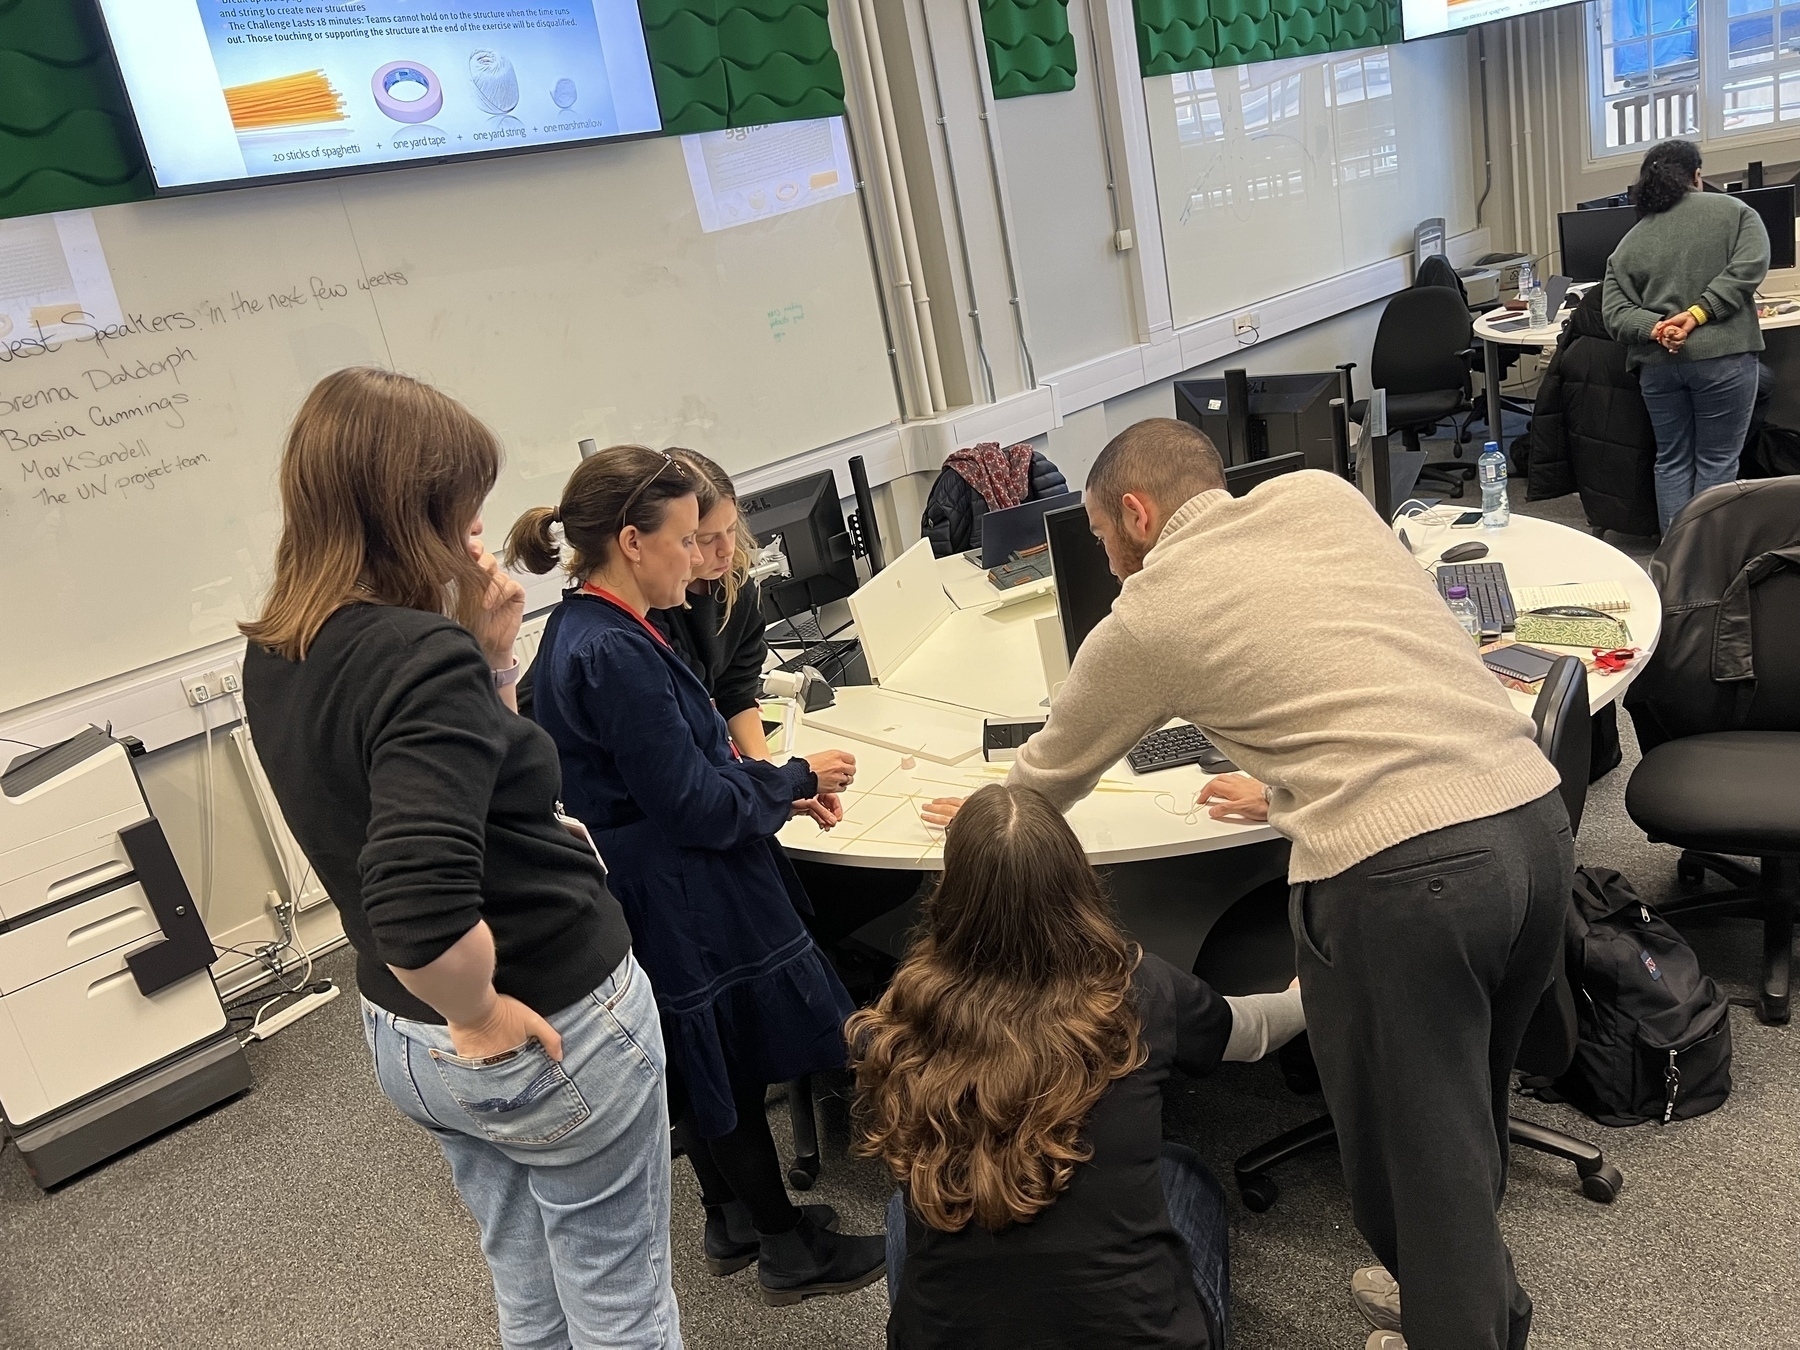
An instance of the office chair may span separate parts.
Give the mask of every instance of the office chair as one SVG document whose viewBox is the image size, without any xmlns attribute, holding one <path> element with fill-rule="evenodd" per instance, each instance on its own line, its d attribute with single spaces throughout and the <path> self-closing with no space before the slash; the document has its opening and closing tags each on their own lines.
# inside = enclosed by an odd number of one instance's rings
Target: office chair
<svg viewBox="0 0 1800 1350">
<path fill-rule="evenodd" d="M 1578 829 L 1587 793 L 1592 734 L 1585 668 L 1577 657 L 1561 656 L 1544 681 L 1533 710 L 1539 746 L 1561 773 L 1561 791 L 1573 831 Z M 1517 1068 L 1528 1077 L 1558 1078 L 1573 1062 L 1578 1032 L 1574 995 L 1565 957 L 1554 966 L 1552 981 L 1533 1015 L 1517 1059 Z M 1335 1129 L 1329 1114 L 1308 1122 L 1240 1156 L 1233 1167 L 1243 1204 L 1254 1213 L 1268 1210 L 1280 1192 L 1269 1170 L 1316 1147 L 1335 1143 Z M 1623 1176 L 1595 1145 L 1563 1132 L 1513 1117 L 1509 1125 L 1509 1141 L 1574 1163 L 1584 1195 L 1598 1203 L 1610 1203 L 1623 1187 Z M 1297 1072 L 1284 1062 L 1291 1087 L 1296 1085 Z M 1204 949 L 1195 973 L 1208 974 L 1200 966 L 1208 957 Z M 1293 973 L 1289 936 L 1288 979 Z M 1284 909 L 1281 928 L 1287 930 Z"/>
<path fill-rule="evenodd" d="M 1473 345 L 1471 316 L 1458 290 L 1427 284 L 1399 292 L 1390 298 L 1379 322 L 1371 359 L 1371 385 L 1387 391 L 1388 430 L 1400 432 L 1406 450 L 1419 451 L 1421 434 L 1434 432 L 1439 424 L 1473 408 L 1471 371 L 1480 354 Z M 1465 482 L 1475 476 L 1475 465 L 1427 465 L 1420 473 L 1420 483 L 1433 482 L 1454 497 L 1462 497 Z M 1366 401 L 1355 404 L 1351 417 L 1360 422 L 1366 414 Z M 1467 431 L 1458 431 L 1454 451 L 1460 458 Z"/>
<path fill-rule="evenodd" d="M 1764 942 L 1758 1016 L 1767 1024 L 1788 1022 L 1794 921 L 1800 902 L 1800 526 L 1800 477 L 1712 488 L 1682 512 L 1650 568 L 1668 611 L 1688 600 L 1664 559 L 1677 533 L 1705 531 L 1704 539 L 1686 538 L 1677 557 L 1692 560 L 1696 542 L 1731 583 L 1707 588 L 1724 593 L 1699 645 L 1665 639 L 1639 680 L 1651 692 L 1627 705 L 1646 740 L 1646 711 L 1657 731 L 1674 736 L 1648 749 L 1627 785 L 1626 811 L 1651 840 L 1683 848 L 1676 872 L 1681 881 L 1698 885 L 1709 871 L 1725 879 L 1731 889 L 1699 892 L 1656 907 L 1671 921 L 1696 914 L 1762 918 Z M 1757 857 L 1756 868 L 1737 860 Z"/>
</svg>

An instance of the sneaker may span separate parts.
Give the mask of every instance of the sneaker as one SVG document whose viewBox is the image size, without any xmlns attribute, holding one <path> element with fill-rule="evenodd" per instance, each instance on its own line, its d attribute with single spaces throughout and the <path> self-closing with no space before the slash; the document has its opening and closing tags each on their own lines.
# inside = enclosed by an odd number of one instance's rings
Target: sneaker
<svg viewBox="0 0 1800 1350">
<path fill-rule="evenodd" d="M 789 1233 L 761 1235 L 758 1277 L 761 1300 L 768 1306 L 791 1306 L 813 1296 L 845 1293 L 860 1289 L 884 1277 L 886 1270 L 885 1237 L 845 1235 L 821 1229 L 806 1215 Z"/>
<path fill-rule="evenodd" d="M 1358 1270 L 1353 1274 L 1350 1287 L 1353 1302 L 1359 1313 L 1379 1332 L 1398 1333 L 1402 1327 L 1399 1283 L 1384 1266 L 1376 1265 Z M 1403 1350 L 1403 1346 L 1380 1347 L 1372 1337 L 1366 1350 Z"/>
<path fill-rule="evenodd" d="M 1365 1345 L 1365 1350 L 1406 1350 L 1406 1342 L 1400 1333 L 1388 1330 L 1374 1330 L 1370 1335 Z"/>
<path fill-rule="evenodd" d="M 747 1206 L 743 1202 L 735 1200 L 721 1206 L 707 1206 L 703 1243 L 707 1268 L 714 1276 L 727 1276 L 756 1262 L 760 1251 L 760 1242 Z M 836 1231 L 840 1221 L 836 1211 L 826 1203 L 801 1206 L 801 1212 L 823 1230 Z"/>
</svg>

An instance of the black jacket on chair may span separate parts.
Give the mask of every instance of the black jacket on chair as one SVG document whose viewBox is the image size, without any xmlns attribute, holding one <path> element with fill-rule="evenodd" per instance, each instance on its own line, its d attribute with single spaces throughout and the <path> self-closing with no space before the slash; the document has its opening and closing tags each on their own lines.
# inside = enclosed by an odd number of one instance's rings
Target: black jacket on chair
<svg viewBox="0 0 1800 1350">
<path fill-rule="evenodd" d="M 979 493 L 953 468 L 945 466 L 932 487 L 921 521 L 921 533 L 931 540 L 934 556 L 945 557 L 980 546 L 982 541 L 981 520 L 988 508 Z M 1063 494 L 1070 490 L 1061 471 L 1039 451 L 1033 450 L 1030 464 L 1028 500 Z"/>
<path fill-rule="evenodd" d="M 1752 639 L 1752 618 L 1756 587 L 1786 569 L 1800 570 L 1800 476 L 1720 484 L 1694 498 L 1675 520 L 1650 564 L 1649 573 L 1661 596 L 1663 623 L 1657 648 L 1646 668 L 1628 689 L 1624 700 L 1645 753 L 1666 741 L 1705 733 L 1756 728 L 1768 710 L 1757 707 L 1757 677 Z M 1766 632 L 1760 640 L 1768 646 L 1800 642 L 1796 635 Z"/>
<path fill-rule="evenodd" d="M 1590 526 L 1636 535 L 1654 535 L 1658 529 L 1653 473 L 1657 440 L 1640 392 L 1636 373 L 1626 368 L 1626 348 L 1608 335 L 1600 313 L 1600 287 L 1596 286 L 1583 298 L 1564 329 L 1538 390 L 1531 425 L 1528 498 L 1536 501 L 1578 491 Z"/>
</svg>

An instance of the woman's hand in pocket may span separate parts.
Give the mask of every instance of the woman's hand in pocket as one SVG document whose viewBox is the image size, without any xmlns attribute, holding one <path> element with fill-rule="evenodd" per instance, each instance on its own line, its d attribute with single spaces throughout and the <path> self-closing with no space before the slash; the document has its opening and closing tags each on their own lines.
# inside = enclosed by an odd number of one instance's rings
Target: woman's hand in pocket
<svg viewBox="0 0 1800 1350">
<path fill-rule="evenodd" d="M 561 1037 L 546 1019 L 512 996 L 496 993 L 485 1014 L 479 1021 L 471 1023 L 448 1023 L 448 1030 L 456 1053 L 466 1059 L 481 1060 L 518 1049 L 534 1038 L 540 1042 L 549 1058 L 560 1062 L 563 1055 Z"/>
</svg>

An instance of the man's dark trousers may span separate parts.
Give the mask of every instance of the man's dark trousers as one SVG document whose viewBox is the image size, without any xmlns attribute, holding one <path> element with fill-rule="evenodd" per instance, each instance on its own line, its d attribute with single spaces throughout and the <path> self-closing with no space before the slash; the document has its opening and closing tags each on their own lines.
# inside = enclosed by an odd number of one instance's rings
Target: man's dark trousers
<svg viewBox="0 0 1800 1350">
<path fill-rule="evenodd" d="M 1520 808 L 1408 839 L 1331 878 L 1292 887 L 1290 910 L 1311 1043 L 1335 1126 L 1357 1227 L 1399 1283 L 1407 1350 L 1523 1350 L 1529 1334 L 1532 1304 L 1518 1283 L 1495 1214 L 1506 1184 L 1510 1078 L 1521 1041 L 1560 955 L 1573 872 L 1572 836 L 1559 794 L 1551 793 Z"/>
</svg>

